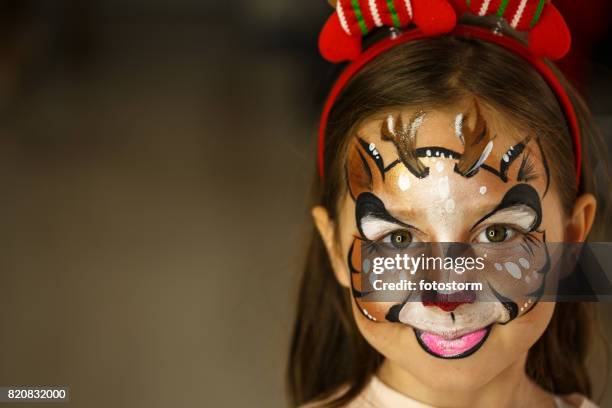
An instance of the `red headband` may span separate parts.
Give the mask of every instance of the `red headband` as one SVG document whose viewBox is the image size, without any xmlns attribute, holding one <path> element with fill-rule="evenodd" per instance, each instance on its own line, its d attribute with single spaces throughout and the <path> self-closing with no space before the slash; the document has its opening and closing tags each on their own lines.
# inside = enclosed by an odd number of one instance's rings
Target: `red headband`
<svg viewBox="0 0 612 408">
<path fill-rule="evenodd" d="M 579 123 L 572 103 L 565 89 L 553 71 L 543 60 L 524 45 L 518 41 L 509 37 L 496 34 L 490 30 L 474 26 L 458 25 L 448 35 L 470 38 L 474 38 L 497 44 L 515 53 L 531 64 L 547 83 L 556 96 L 565 116 L 573 141 L 575 157 L 576 175 L 576 181 L 578 186 L 580 185 L 582 158 L 582 153 Z M 324 177 L 324 164 L 325 136 L 329 114 L 339 95 L 350 80 L 368 63 L 381 54 L 397 45 L 420 39 L 429 38 L 442 34 L 427 34 L 418 28 L 402 33 L 395 37 L 383 39 L 360 54 L 346 67 L 332 88 L 325 103 L 321 118 L 319 129 L 318 150 L 318 166 L 321 181 Z"/>
</svg>

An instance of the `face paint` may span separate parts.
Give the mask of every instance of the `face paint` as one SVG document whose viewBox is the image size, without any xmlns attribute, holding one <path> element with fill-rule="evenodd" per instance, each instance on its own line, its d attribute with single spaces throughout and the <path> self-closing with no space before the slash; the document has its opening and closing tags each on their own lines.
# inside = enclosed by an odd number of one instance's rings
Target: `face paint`
<svg viewBox="0 0 612 408">
<path fill-rule="evenodd" d="M 453 116 L 448 122 L 450 140 L 443 145 L 418 145 L 418 135 L 431 117 L 430 113 L 416 112 L 405 125 L 400 115 L 390 115 L 381 123 L 379 141 L 356 138 L 350 144 L 347 165 L 347 179 L 351 196 L 355 202 L 355 222 L 360 235 L 353 240 L 348 256 L 353 296 L 359 310 L 369 321 L 402 323 L 413 328 L 419 344 L 430 354 L 443 358 L 461 358 L 473 354 L 486 340 L 494 323 L 507 323 L 532 309 L 544 287 L 546 274 L 550 264 L 545 245 L 545 232 L 538 230 L 542 220 L 542 200 L 548 184 L 548 174 L 542 152 L 535 139 L 528 137 L 517 143 L 503 149 L 503 139 L 495 142 L 478 104 L 474 103 L 470 111 Z M 462 242 L 468 235 L 473 236 L 469 250 L 485 258 L 486 273 L 476 278 L 485 284 L 484 295 L 440 290 L 404 293 L 404 300 L 373 300 L 372 282 L 377 278 L 361 263 L 379 243 L 386 244 L 408 242 L 407 252 L 424 242 L 450 242 L 442 245 L 442 251 L 450 251 L 451 242 Z M 501 247 L 490 239 L 500 237 L 500 226 L 506 226 L 502 235 L 513 237 L 512 246 Z M 396 274 L 405 280 L 426 277 L 418 274 L 411 276 L 403 271 Z M 453 278 L 462 277 L 466 282 L 475 277 L 466 272 L 453 274 Z"/>
<path fill-rule="evenodd" d="M 388 116 L 386 122 L 384 122 L 381 128 L 382 141 L 391 141 L 395 145 L 402 162 L 416 177 L 421 178 L 426 177 L 429 171 L 418 158 L 416 154 L 417 133 L 419 128 L 422 124 L 425 116 L 424 112 L 417 112 L 410 120 L 406 127 L 404 126 L 401 116 L 393 117 L 392 115 Z"/>
<path fill-rule="evenodd" d="M 537 174 L 535 171 L 535 164 L 532 157 L 531 157 L 530 153 L 527 153 L 522 157 L 520 166 L 517 177 L 517 181 L 522 182 L 528 182 L 536 178 Z"/>
<path fill-rule="evenodd" d="M 461 160 L 457 164 L 457 171 L 461 174 L 468 177 L 474 174 L 486 160 L 491 152 L 493 147 L 493 142 L 486 123 L 481 113 L 478 103 L 475 100 L 472 115 L 476 117 L 476 122 L 474 128 L 470 129 L 464 126 L 463 115 L 461 115 L 460 130 L 460 139 L 463 143 L 464 149 Z M 457 121 L 454 126 L 457 128 Z"/>
</svg>

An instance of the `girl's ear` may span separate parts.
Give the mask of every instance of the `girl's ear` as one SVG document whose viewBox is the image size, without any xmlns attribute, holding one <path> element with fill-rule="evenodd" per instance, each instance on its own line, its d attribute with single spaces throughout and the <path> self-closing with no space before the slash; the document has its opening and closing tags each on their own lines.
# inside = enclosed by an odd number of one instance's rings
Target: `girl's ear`
<svg viewBox="0 0 612 408">
<path fill-rule="evenodd" d="M 329 216 L 327 209 L 322 206 L 315 206 L 311 211 L 312 216 L 317 229 L 325 245 L 333 269 L 336 276 L 336 278 L 341 285 L 348 288 L 350 284 L 349 279 L 349 275 L 345 260 L 342 255 L 340 246 L 335 233 L 335 227 L 334 223 Z"/>
<path fill-rule="evenodd" d="M 589 234 L 595 218 L 597 205 L 596 198 L 591 194 L 583 194 L 576 199 L 573 210 L 566 228 L 566 242 L 584 242 Z"/>
</svg>

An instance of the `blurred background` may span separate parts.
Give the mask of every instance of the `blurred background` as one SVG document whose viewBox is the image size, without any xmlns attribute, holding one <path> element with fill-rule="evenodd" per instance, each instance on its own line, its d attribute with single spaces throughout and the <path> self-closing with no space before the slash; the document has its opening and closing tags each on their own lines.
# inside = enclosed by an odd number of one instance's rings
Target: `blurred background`
<svg viewBox="0 0 612 408">
<path fill-rule="evenodd" d="M 316 42 L 318 31 L 331 10 L 324 0 L 297 3 L 277 0 L 198 1 L 194 0 L 16 0 L 0 2 L 0 303 L 0 385 L 69 385 L 73 407 L 193 407 L 286 406 L 285 367 L 298 280 L 310 226 L 308 216 L 310 186 L 314 175 L 316 121 L 331 69 L 318 57 Z M 612 82 L 610 52 L 612 8 L 607 1 L 590 1 L 586 11 L 570 0 L 556 0 L 576 34 L 574 51 L 562 66 L 584 92 L 608 140 L 612 144 Z M 605 349 L 602 345 L 593 358 L 597 394 L 603 390 L 602 362 Z M 612 304 L 601 304 L 602 318 L 607 338 L 612 339 Z M 612 406 L 610 389 L 601 406 Z"/>
</svg>

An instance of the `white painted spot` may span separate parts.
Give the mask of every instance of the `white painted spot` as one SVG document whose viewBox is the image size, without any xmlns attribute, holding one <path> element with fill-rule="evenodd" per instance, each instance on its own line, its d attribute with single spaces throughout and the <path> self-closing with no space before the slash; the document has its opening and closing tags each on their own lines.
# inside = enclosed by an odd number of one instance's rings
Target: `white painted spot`
<svg viewBox="0 0 612 408">
<path fill-rule="evenodd" d="M 506 269 L 507 272 L 516 279 L 520 279 L 522 275 L 521 270 L 518 265 L 512 262 L 505 262 L 504 265 Z"/>
<path fill-rule="evenodd" d="M 523 268 L 528 269 L 530 267 L 530 263 L 524 258 L 519 258 L 519 263 Z"/>
<path fill-rule="evenodd" d="M 443 153 L 441 153 L 441 158 L 445 158 L 445 154 Z"/>
<path fill-rule="evenodd" d="M 495 263 L 494 265 L 497 270 L 500 271 L 502 270 L 502 265 L 498 263 Z"/>
<path fill-rule="evenodd" d="M 452 199 L 448 199 L 445 203 L 445 210 L 448 212 L 454 212 L 455 208 L 455 201 Z"/>
<path fill-rule="evenodd" d="M 438 161 L 437 163 L 436 161 L 436 169 L 438 172 L 442 172 L 444 169 L 444 164 L 442 162 Z"/>
<path fill-rule="evenodd" d="M 486 194 L 487 191 L 487 187 L 485 186 L 481 186 L 479 190 L 480 194 L 482 195 Z"/>
<path fill-rule="evenodd" d="M 399 176 L 398 181 L 398 185 L 401 191 L 405 191 L 409 189 L 410 187 L 410 180 L 408 175 L 404 172 Z"/>
<path fill-rule="evenodd" d="M 446 200 L 448 197 L 450 192 L 450 188 L 448 178 L 448 176 L 443 176 L 445 177 L 441 177 L 438 181 L 437 191 L 439 196 L 441 200 Z"/>
<path fill-rule="evenodd" d="M 531 281 L 531 280 L 530 276 L 527 276 L 523 279 L 525 279 L 525 282 L 529 284 Z"/>
<path fill-rule="evenodd" d="M 375 144 L 374 143 L 370 143 L 369 146 L 369 150 L 372 151 L 376 148 Z"/>
<path fill-rule="evenodd" d="M 509 162 L 509 156 L 506 154 L 504 154 L 503 157 L 503 161 L 507 163 Z"/>
<path fill-rule="evenodd" d="M 451 159 L 452 161 L 453 157 L 452 154 L 449 154 L 449 159 Z"/>
<path fill-rule="evenodd" d="M 369 276 L 369 280 L 372 286 L 373 286 L 375 281 L 379 279 L 379 275 L 378 275 L 375 273 L 371 273 Z"/>
<path fill-rule="evenodd" d="M 426 156 L 429 157 L 431 157 L 431 151 L 429 150 L 426 151 Z"/>
<path fill-rule="evenodd" d="M 436 157 L 438 157 L 440 156 L 440 152 L 438 151 L 436 151 L 436 155 L 435 153 Z"/>
</svg>

